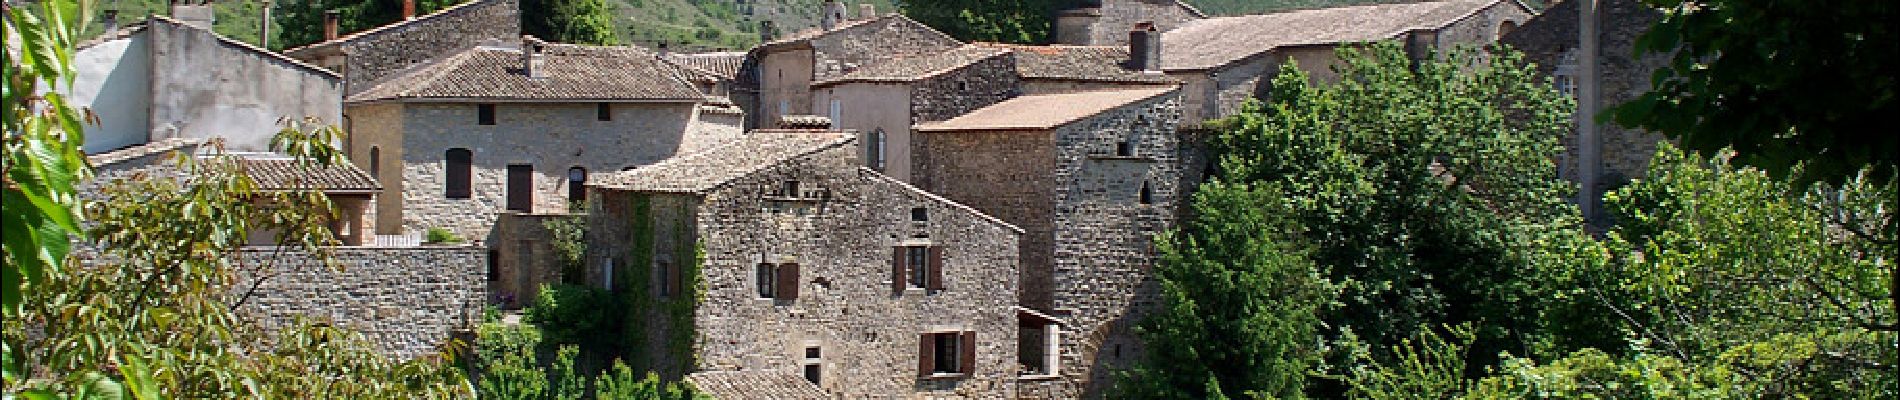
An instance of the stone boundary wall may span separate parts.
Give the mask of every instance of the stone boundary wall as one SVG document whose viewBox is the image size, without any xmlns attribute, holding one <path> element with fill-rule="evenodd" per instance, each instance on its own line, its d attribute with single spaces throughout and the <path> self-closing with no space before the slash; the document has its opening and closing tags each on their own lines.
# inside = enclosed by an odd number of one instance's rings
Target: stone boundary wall
<svg viewBox="0 0 1900 400">
<path fill-rule="evenodd" d="M 404 248 L 334 247 L 335 270 L 306 252 L 268 247 L 245 248 L 238 253 L 239 294 L 257 282 L 259 274 L 250 267 L 267 265 L 262 284 L 238 310 L 241 316 L 256 322 L 269 331 L 291 326 L 298 314 L 356 330 L 388 356 L 405 359 L 431 354 L 457 330 L 469 329 L 479 321 L 486 291 L 485 275 L 488 261 L 485 249 L 469 246 L 441 247 L 429 246 Z"/>
</svg>

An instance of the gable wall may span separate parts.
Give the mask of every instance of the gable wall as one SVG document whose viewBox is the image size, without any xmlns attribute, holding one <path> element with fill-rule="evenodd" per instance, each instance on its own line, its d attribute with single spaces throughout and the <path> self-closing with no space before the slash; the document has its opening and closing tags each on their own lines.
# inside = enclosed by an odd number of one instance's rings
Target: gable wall
<svg viewBox="0 0 1900 400">
<path fill-rule="evenodd" d="M 222 40 L 212 32 L 152 19 L 142 35 L 149 35 L 151 58 L 149 140 L 177 137 L 190 138 L 225 138 L 227 151 L 267 151 L 270 138 L 281 128 L 279 120 L 285 118 L 316 117 L 324 123 L 341 125 L 341 81 L 306 67 Z"/>
</svg>

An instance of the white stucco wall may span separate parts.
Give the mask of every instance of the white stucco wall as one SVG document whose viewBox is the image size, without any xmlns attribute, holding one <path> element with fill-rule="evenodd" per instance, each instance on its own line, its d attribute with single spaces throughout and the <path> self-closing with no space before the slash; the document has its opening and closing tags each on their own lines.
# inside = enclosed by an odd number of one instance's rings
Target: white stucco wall
<svg viewBox="0 0 1900 400">
<path fill-rule="evenodd" d="M 329 124 L 341 124 L 342 78 L 223 39 L 208 31 L 153 19 L 142 35 L 152 42 L 150 140 L 177 137 L 200 138 L 225 138 L 227 149 L 237 151 L 267 151 L 269 139 L 281 128 L 278 121 L 283 118 L 316 117 Z"/>
<path fill-rule="evenodd" d="M 83 150 L 90 155 L 144 143 L 147 137 L 150 102 L 150 58 L 149 41 L 145 35 L 134 35 L 100 43 L 75 52 L 73 59 L 76 74 L 72 86 L 61 91 L 74 106 L 90 108 L 99 119 L 99 124 L 87 127 Z"/>
</svg>

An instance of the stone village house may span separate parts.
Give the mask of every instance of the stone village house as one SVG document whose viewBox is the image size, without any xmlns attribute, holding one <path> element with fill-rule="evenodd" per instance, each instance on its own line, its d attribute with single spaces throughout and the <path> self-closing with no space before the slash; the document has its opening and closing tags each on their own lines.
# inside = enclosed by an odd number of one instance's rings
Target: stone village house
<svg viewBox="0 0 1900 400">
<path fill-rule="evenodd" d="M 1040 328 L 1051 323 L 1017 307 L 1017 250 L 1020 228 L 861 166 L 853 133 L 822 130 L 758 130 L 735 142 L 590 181 L 588 280 L 598 286 L 639 296 L 647 302 L 644 335 L 648 366 L 668 377 L 685 376 L 716 396 L 727 398 L 815 398 L 812 391 L 799 389 L 798 376 L 836 396 L 1012 398 L 1018 374 L 1018 333 L 1024 317 Z M 685 304 L 688 315 L 670 315 L 678 304 Z"/>
</svg>

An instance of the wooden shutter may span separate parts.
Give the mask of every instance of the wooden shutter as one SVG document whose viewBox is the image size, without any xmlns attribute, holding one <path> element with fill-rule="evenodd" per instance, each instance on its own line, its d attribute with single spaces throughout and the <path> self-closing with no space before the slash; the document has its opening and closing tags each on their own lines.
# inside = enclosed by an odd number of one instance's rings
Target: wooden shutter
<svg viewBox="0 0 1900 400">
<path fill-rule="evenodd" d="M 963 331 L 961 335 L 959 362 L 959 372 L 969 374 L 974 372 L 976 347 L 974 331 Z"/>
<path fill-rule="evenodd" d="M 665 295 L 670 297 L 681 293 L 682 283 L 682 275 L 679 267 L 666 262 L 662 262 L 666 273 L 663 292 Z"/>
<path fill-rule="evenodd" d="M 944 285 L 942 255 L 942 248 L 937 246 L 932 246 L 927 248 L 928 278 L 927 287 L 931 290 L 944 290 Z"/>
<path fill-rule="evenodd" d="M 779 266 L 776 270 L 776 298 L 784 300 L 793 300 L 798 297 L 799 279 L 799 265 L 795 263 L 787 263 Z"/>
<path fill-rule="evenodd" d="M 895 246 L 892 251 L 892 288 L 895 293 L 900 294 L 905 290 L 907 277 L 906 252 L 906 248 L 902 246 Z"/>
<path fill-rule="evenodd" d="M 533 172 L 532 166 L 521 164 L 507 165 L 507 176 L 506 209 L 510 211 L 527 212 L 532 212 L 533 182 L 532 178 Z"/>
<path fill-rule="evenodd" d="M 919 376 L 928 376 L 932 374 L 935 363 L 935 350 L 934 346 L 935 342 L 935 338 L 933 333 L 924 333 L 920 336 L 919 359 Z"/>
</svg>

